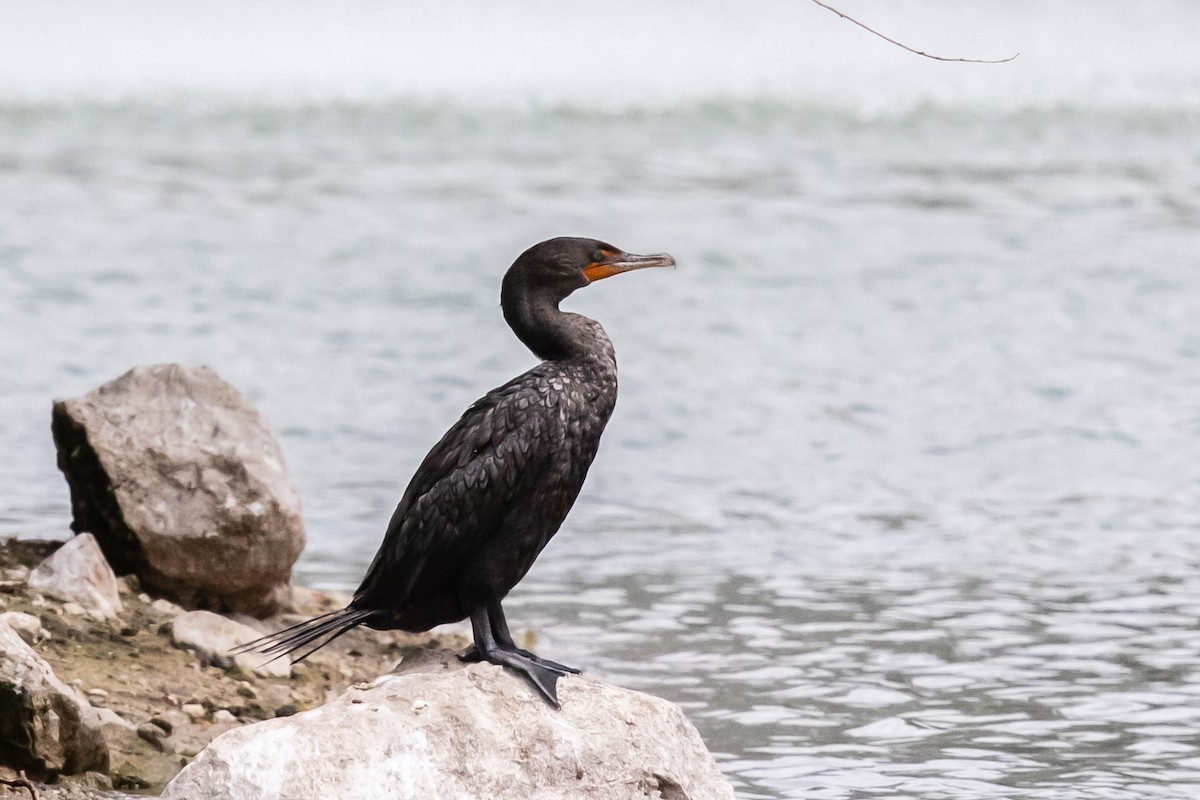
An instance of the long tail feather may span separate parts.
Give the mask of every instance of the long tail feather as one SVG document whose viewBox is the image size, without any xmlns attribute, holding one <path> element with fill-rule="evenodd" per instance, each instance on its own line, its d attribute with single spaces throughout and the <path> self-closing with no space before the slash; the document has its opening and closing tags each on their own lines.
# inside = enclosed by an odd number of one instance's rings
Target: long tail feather
<svg viewBox="0 0 1200 800">
<path fill-rule="evenodd" d="M 373 610 L 342 609 L 312 618 L 234 648 L 231 653 L 259 652 L 275 656 L 266 663 L 305 647 L 314 642 L 318 642 L 298 657 L 293 658 L 293 663 L 297 663 L 358 625 L 374 614 Z"/>
</svg>

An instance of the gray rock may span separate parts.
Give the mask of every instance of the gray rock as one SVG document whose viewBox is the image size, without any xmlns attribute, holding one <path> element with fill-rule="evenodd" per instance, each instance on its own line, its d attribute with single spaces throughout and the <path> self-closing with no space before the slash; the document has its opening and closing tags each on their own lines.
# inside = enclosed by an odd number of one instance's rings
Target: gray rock
<svg viewBox="0 0 1200 800">
<path fill-rule="evenodd" d="M 319 709 L 234 729 L 217 738 L 167 786 L 163 800 L 204 797 L 213 800 L 266 800 L 306 797 L 334 797 L 344 800 L 451 798 L 488 798 L 492 800 L 646 800 L 733 800 L 732 792 L 694 729 L 678 707 L 664 700 L 581 677 L 565 677 L 558 683 L 562 710 L 551 709 L 521 679 L 491 664 L 460 665 L 452 654 L 441 654 L 417 667 L 353 689 Z"/>
<path fill-rule="evenodd" d="M 231 655 L 230 651 L 237 646 L 258 638 L 261 634 L 249 626 L 207 611 L 190 611 L 174 617 L 170 622 L 173 643 L 195 650 L 202 660 L 206 663 L 225 668 L 235 665 L 246 674 L 253 673 L 263 677 L 289 677 L 291 670 L 291 659 L 286 655 L 267 663 L 269 657 L 255 653 Z"/>
<path fill-rule="evenodd" d="M 0 624 L 0 762 L 16 769 L 26 769 L 31 775 L 45 777 L 61 773 L 72 774 L 93 770 L 108 770 L 109 756 L 98 716 L 78 693 L 61 682 L 47 663 L 42 659 L 7 625 Z"/>
<path fill-rule="evenodd" d="M 154 611 L 167 616 L 175 616 L 185 611 L 182 607 L 170 601 L 163 598 L 154 599 L 150 605 Z"/>
<path fill-rule="evenodd" d="M 75 532 L 94 532 L 106 557 L 120 575 L 136 573 L 143 585 L 187 607 L 268 615 L 287 603 L 291 567 L 305 544 L 299 501 L 287 473 L 280 448 L 260 414 L 231 386 L 206 367 L 191 368 L 172 364 L 137 368 L 81 397 L 54 402 L 52 426 L 60 467 L 70 485 Z"/>
<path fill-rule="evenodd" d="M 112 710 L 108 708 L 100 708 L 96 710 L 97 717 L 102 727 L 105 730 L 106 740 L 109 735 L 109 728 L 119 731 L 136 731 L 137 726 Z"/>
<path fill-rule="evenodd" d="M 22 612 L 13 611 L 0 613 L 0 625 L 6 625 L 14 631 L 29 645 L 35 645 L 49 637 L 49 633 L 43 627 L 40 619 L 36 616 Z"/>
<path fill-rule="evenodd" d="M 32 570 L 27 579 L 28 586 L 41 594 L 77 604 L 87 611 L 96 611 L 101 619 L 114 619 L 123 610 L 115 575 L 92 534 L 83 533 L 69 540 Z"/>
</svg>

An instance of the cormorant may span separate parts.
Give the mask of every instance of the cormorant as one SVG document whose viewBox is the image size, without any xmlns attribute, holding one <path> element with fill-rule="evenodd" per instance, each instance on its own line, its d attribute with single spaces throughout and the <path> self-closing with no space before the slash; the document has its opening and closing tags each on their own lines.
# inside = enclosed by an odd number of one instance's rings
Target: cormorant
<svg viewBox="0 0 1200 800">
<path fill-rule="evenodd" d="M 559 309 L 560 300 L 595 281 L 635 269 L 675 265 L 670 255 L 633 255 L 598 240 L 562 237 L 539 243 L 519 256 L 504 276 L 501 294 L 503 316 L 516 335 L 542 362 L 477 400 L 443 436 L 417 469 L 391 518 L 379 550 L 349 605 L 242 646 L 239 651 L 255 650 L 270 654 L 290 653 L 315 642 L 297 661 L 358 625 L 417 632 L 470 617 L 475 645 L 462 659 L 483 660 L 522 672 L 552 705 L 558 706 L 556 682 L 562 674 L 579 672 L 516 647 L 500 604 L 559 528 L 578 495 L 617 397 L 617 374 L 613 346 L 599 322 Z"/>
</svg>

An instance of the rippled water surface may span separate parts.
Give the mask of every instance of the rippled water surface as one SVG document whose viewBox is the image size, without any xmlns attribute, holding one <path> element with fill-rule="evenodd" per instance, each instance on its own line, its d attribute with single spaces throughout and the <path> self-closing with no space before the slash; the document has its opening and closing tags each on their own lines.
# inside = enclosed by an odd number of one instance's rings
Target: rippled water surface
<svg viewBox="0 0 1200 800">
<path fill-rule="evenodd" d="M 50 399 L 81 393 L 141 362 L 208 363 L 260 406 L 279 435 L 305 504 L 310 543 L 297 572 L 309 584 L 351 589 L 370 559 L 391 509 L 426 450 L 472 399 L 532 363 L 498 313 L 499 276 L 524 246 L 556 234 L 598 235 L 632 251 L 671 251 L 680 269 L 624 276 L 584 290 L 566 304 L 605 323 L 621 361 L 622 397 L 583 495 L 564 529 L 507 603 L 513 624 L 538 631 L 542 651 L 604 678 L 681 702 L 743 798 L 1179 798 L 1200 795 L 1200 125 L 1195 107 L 972 109 L 921 107 L 877 117 L 788 102 L 715 102 L 639 111 L 473 109 L 403 102 L 266 105 L 180 102 L 9 104 L 0 116 L 0 535 L 65 536 L 70 507 L 48 432 Z"/>
</svg>

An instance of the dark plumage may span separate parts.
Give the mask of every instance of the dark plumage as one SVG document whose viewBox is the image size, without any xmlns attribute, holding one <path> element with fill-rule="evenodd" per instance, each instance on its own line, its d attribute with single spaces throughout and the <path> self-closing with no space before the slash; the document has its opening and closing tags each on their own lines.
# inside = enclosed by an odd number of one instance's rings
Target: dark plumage
<svg viewBox="0 0 1200 800">
<path fill-rule="evenodd" d="M 420 632 L 440 624 L 471 618 L 475 646 L 464 658 L 501 664 L 524 673 L 551 703 L 557 705 L 556 678 L 574 670 L 515 647 L 500 604 L 562 524 L 580 490 L 616 401 L 617 379 L 613 346 L 597 321 L 558 309 L 562 298 L 596 280 L 633 269 L 674 265 L 668 255 L 635 256 L 593 239 L 559 238 L 537 244 L 518 257 L 503 279 L 501 303 L 505 319 L 521 341 L 542 360 L 540 364 L 478 399 L 434 446 L 415 473 L 389 523 L 382 544 L 349 606 L 244 645 L 242 649 L 283 654 L 309 646 L 300 659 L 358 625 Z"/>
</svg>

